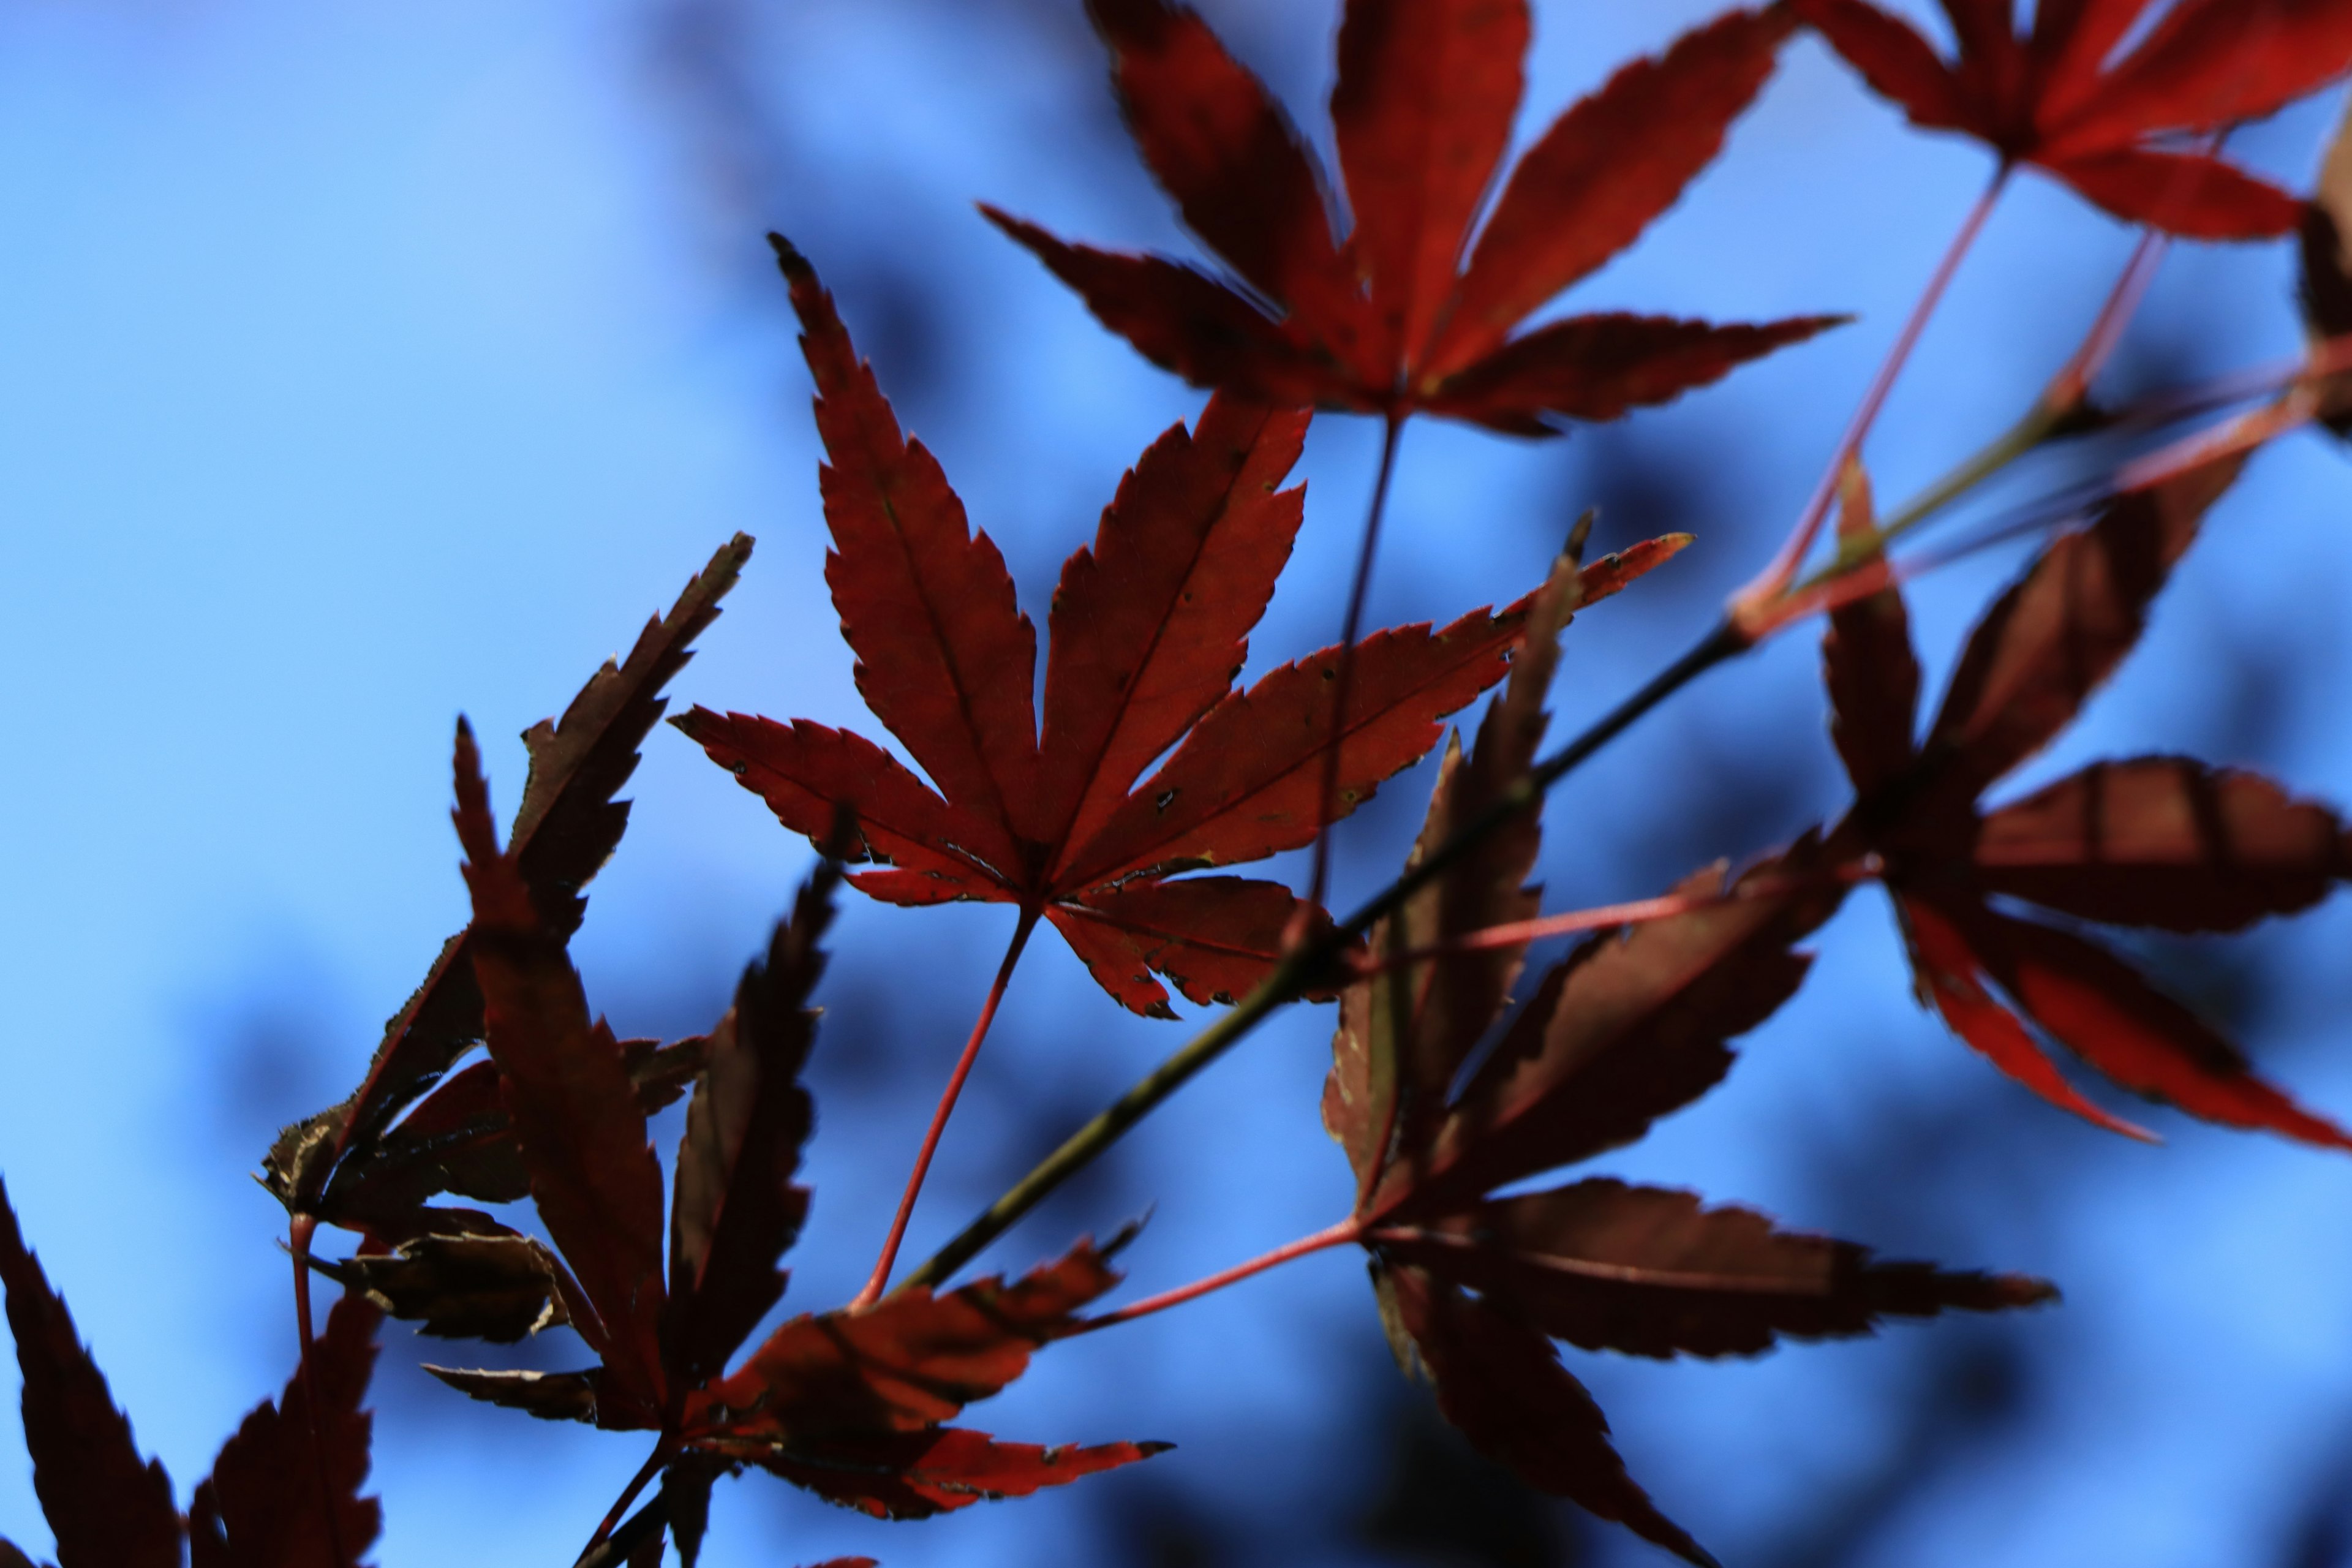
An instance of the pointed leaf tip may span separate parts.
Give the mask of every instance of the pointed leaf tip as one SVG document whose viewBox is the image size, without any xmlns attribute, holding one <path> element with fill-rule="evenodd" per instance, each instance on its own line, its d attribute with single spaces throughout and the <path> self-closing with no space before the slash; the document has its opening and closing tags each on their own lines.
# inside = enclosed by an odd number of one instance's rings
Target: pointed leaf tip
<svg viewBox="0 0 2352 1568">
<path fill-rule="evenodd" d="M 468 721 L 462 714 L 457 721 L 453 755 L 453 775 L 456 803 L 451 816 L 468 861 L 478 865 L 499 859 L 501 856 L 479 749 Z"/>
</svg>

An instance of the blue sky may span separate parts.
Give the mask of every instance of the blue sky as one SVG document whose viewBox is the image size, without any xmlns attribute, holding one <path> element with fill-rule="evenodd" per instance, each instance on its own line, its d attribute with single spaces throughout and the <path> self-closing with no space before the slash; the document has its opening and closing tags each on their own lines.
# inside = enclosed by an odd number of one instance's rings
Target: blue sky
<svg viewBox="0 0 2352 1568">
<path fill-rule="evenodd" d="M 712 705 L 866 726 L 824 587 L 806 382 L 761 233 L 782 227 L 816 260 L 898 405 L 1004 550 L 1033 615 L 1128 460 L 1199 397 L 1138 361 L 970 209 L 983 197 L 1086 238 L 1181 250 L 1186 243 L 1122 142 L 1075 0 L 803 5 L 676 0 L 303 7 L 271 0 L 24 2 L 0 15 L 0 700 L 13 742 L 0 782 L 6 1074 L 0 1160 L 19 1215 L 138 1426 L 186 1492 L 236 1421 L 291 1364 L 279 1211 L 247 1177 L 276 1125 L 339 1097 L 464 906 L 446 815 L 448 731 L 461 710 L 488 740 L 495 798 L 510 809 L 523 775 L 518 731 L 560 705 L 735 530 L 761 538 L 751 569 L 677 691 Z M 2168 1145 L 2150 1152 L 2079 1128 L 2000 1081 L 1909 1003 L 1883 908 L 1865 895 L 1822 935 L 1818 973 L 1718 1095 L 1601 1168 L 1738 1199 L 1904 1254 L 2047 1272 L 2068 1289 L 2064 1310 L 1710 1367 L 1574 1358 L 1659 1500 L 1731 1563 L 1806 1562 L 1808 1530 L 1864 1510 L 1882 1470 L 1916 1481 L 1828 1562 L 2296 1563 L 2315 1498 L 2352 1470 L 2352 1164 L 2154 1112 Z M 1576 510 L 1601 499 L 1603 544 L 1687 525 L 1700 542 L 1667 573 L 1579 624 L 1559 686 L 1559 725 L 1590 717 L 1691 637 L 1778 542 L 1899 319 L 1989 170 L 1972 147 L 1915 135 L 1807 41 L 1685 203 L 1572 301 L 1733 319 L 1842 309 L 1858 323 L 1624 426 L 1536 445 L 1424 425 L 1409 434 L 1372 608 L 1380 622 L 1441 618 L 1525 591 Z M 1332 1254 L 1135 1329 L 1059 1348 L 978 1420 L 1030 1441 L 1174 1438 L 1176 1454 L 1055 1496 L 886 1530 L 756 1478 L 721 1490 L 708 1563 L 1139 1561 L 1193 1521 L 1215 1561 L 1392 1562 L 1357 1531 L 1404 1418 L 1357 1263 Z M 2270 452 L 2222 509 L 2131 666 L 2031 783 L 2095 755 L 2187 749 L 2347 800 L 2345 459 L 2308 435 Z M 1805 631 L 1695 690 L 1564 791 L 1549 821 L 1548 908 L 1646 895 L 1707 858 L 1760 851 L 1840 806 Z M 796 1260 L 793 1303 L 838 1301 L 862 1276 L 922 1117 L 1004 939 L 1004 910 L 850 905 L 826 997 L 815 1220 Z M 1158 1289 L 1322 1225 L 1347 1202 L 1346 1170 L 1314 1122 L 1328 1019 L 1303 1013 L 1257 1039 L 1150 1126 L 1106 1174 L 999 1247 L 1013 1268 L 1150 1207 L 1134 1287 Z M 810 859 L 747 795 L 665 730 L 635 779 L 636 816 L 574 952 L 622 1032 L 688 1034 L 708 1023 Z M 1907 494 L 2008 422 L 2074 345 L 2132 237 L 2032 177 L 2005 200 L 1869 449 L 1882 496 Z M 628 1440 L 467 1406 L 413 1369 L 448 1352 L 390 1333 L 380 1383 L 383 1563 L 564 1561 L 641 1456 Z M 927 1247 L 1180 1037 L 1116 1011 L 1047 939 L 1021 973 L 909 1244 Z M 2342 907 L 2162 963 L 2311 1103 L 2352 1117 Z M 2116 370 L 2140 389 L 2294 352 L 2285 249 L 2181 247 Z M 1327 417 L 1309 439 L 1307 532 L 1252 654 L 1260 668 L 1329 640 L 1376 441 L 1366 422 Z M 1524 132 L 1706 6 L 1542 4 Z M 1205 5 L 1312 126 L 1328 84 L 1329 8 Z M 1372 888 L 1402 855 L 1427 786 L 1408 773 L 1348 831 L 1342 891 Z M 1931 670 L 2019 559 L 2011 552 L 1941 574 L 1914 596 Z M 2303 184 L 2336 107 L 2316 102 L 2239 138 L 2244 157 Z M 0 1531 L 44 1549 L 19 1438 L 0 1429 Z M 1918 1434 L 1917 1413 L 1982 1398 L 1990 1417 Z M 1641 1563 L 1646 1548 L 1602 1534 L 1579 1561 Z"/>
</svg>

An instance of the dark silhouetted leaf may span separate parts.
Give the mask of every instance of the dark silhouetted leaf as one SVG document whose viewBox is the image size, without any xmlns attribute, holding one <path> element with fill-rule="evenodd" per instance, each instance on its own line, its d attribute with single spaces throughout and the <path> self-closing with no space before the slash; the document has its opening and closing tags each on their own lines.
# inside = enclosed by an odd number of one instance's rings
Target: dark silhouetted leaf
<svg viewBox="0 0 2352 1568">
<path fill-rule="evenodd" d="M 1054 1447 L 999 1443 L 983 1433 L 951 1427 L 933 1427 L 913 1432 L 836 1438 L 802 1447 L 768 1451 L 752 1462 L 830 1500 L 883 1519 L 917 1519 L 1061 1485 L 1165 1452 L 1171 1444 L 1123 1442 L 1093 1447 Z"/>
<path fill-rule="evenodd" d="M 1698 1097 L 1720 1079 L 1732 1062 L 1727 1040 L 1756 1026 L 1795 993 L 1811 961 L 1791 947 L 1835 910 L 1843 888 L 1826 886 L 1732 899 L 1588 941 L 1551 973 L 1422 1148 L 1402 1151 L 1370 1202 L 1374 1213 L 1454 1202 L 1634 1140 L 1655 1120 Z M 1759 864 L 1740 880 L 1756 889 L 1818 868 L 1812 850 L 1802 844 L 1786 857 Z M 1675 889 L 1683 896 L 1710 896 L 1728 889 L 1719 869 L 1699 873 Z"/>
<path fill-rule="evenodd" d="M 2352 109 L 2339 121 L 2311 196 L 2303 212 L 2299 226 L 2300 301 L 2307 332 L 2317 346 L 2352 333 L 2352 250 L 2347 250 L 2347 238 L 2352 236 Z M 2311 394 L 2317 398 L 2322 423 L 2340 438 L 2352 435 L 2352 375 L 2339 370 L 2322 379 Z"/>
<path fill-rule="evenodd" d="M 2294 912 L 2316 903 L 2352 872 L 2340 820 L 2325 807 L 2294 799 L 2267 778 L 2174 757 L 2148 757 L 2092 765 L 1984 817 L 1971 858 L 1985 890 L 2013 896 L 2081 919 L 2181 931 L 2233 931 L 2266 916 Z"/>
<path fill-rule="evenodd" d="M 1824 679 L 1831 698 L 1832 739 L 1857 790 L 1872 790 L 1907 772 L 1915 756 L 1920 673 L 1910 638 L 1906 608 L 1899 592 L 1892 586 L 1840 605 L 1832 612 L 1822 648 Z M 1865 552 L 1857 560 L 1876 556 L 1875 526 L 1868 479 L 1857 464 L 1843 478 L 1840 543 Z"/>
<path fill-rule="evenodd" d="M 604 664 L 557 721 L 538 723 L 523 736 L 532 759 L 524 800 L 509 838 L 512 856 L 548 930 L 562 941 L 578 927 L 585 906 L 580 891 L 609 858 L 625 825 L 628 805 L 613 798 L 635 770 L 638 748 L 664 710 L 663 689 L 691 658 L 691 643 L 713 620 L 752 549 L 751 538 L 739 533 L 687 586 L 667 615 L 650 621 L 623 662 Z M 449 939 L 416 991 L 392 1019 L 362 1084 L 348 1101 L 286 1128 L 264 1163 L 267 1184 L 289 1208 L 338 1223 L 415 1203 L 405 1191 L 381 1202 L 360 1191 L 373 1145 L 390 1121 L 483 1037 L 483 1008 L 466 931 Z"/>
<path fill-rule="evenodd" d="M 599 1391 L 604 1380 L 594 1372 L 552 1372 L 456 1369 L 425 1363 L 423 1369 L 450 1386 L 479 1401 L 524 1411 L 544 1419 L 599 1423 Z M 624 1425 L 635 1426 L 641 1423 L 632 1418 Z"/>
<path fill-rule="evenodd" d="M 672 1463 L 663 1473 L 661 1496 L 666 1506 L 669 1533 L 676 1542 L 682 1568 L 694 1568 L 707 1531 L 711 1491 L 720 1471 L 690 1459 Z"/>
<path fill-rule="evenodd" d="M 1454 952 L 1431 961 L 1396 967 L 1345 993 L 1324 1103 L 1326 1128 L 1341 1142 L 1363 1181 L 1373 1178 L 1402 1120 L 1408 1140 L 1421 1139 L 1466 1058 L 1501 1010 L 1524 963 L 1524 943 L 1505 948 Z M 1548 722 L 1542 704 L 1559 658 L 1558 636 L 1581 601 L 1578 562 L 1564 552 L 1530 605 L 1526 641 L 1503 697 L 1492 704 L 1466 762 L 1456 740 L 1448 747 L 1428 813 L 1407 865 L 1416 865 L 1526 779 Z M 1540 889 L 1524 886 L 1541 846 L 1538 821 L 1529 813 L 1503 824 L 1371 931 L 1370 949 L 1382 955 L 1427 947 L 1489 927 L 1529 919 L 1539 908 Z"/>
<path fill-rule="evenodd" d="M 635 1403 L 647 1412 L 658 1411 L 666 1395 L 658 1337 L 663 1306 L 661 1176 L 620 1048 L 602 1022 L 591 1022 L 581 984 L 560 935 L 547 929 L 512 855 L 500 853 L 470 732 L 460 725 L 457 752 L 457 826 L 475 910 L 470 944 L 486 1010 L 486 1040 L 499 1076 L 501 1098 L 520 1142 L 541 1220 L 581 1286 L 592 1314 L 572 1313 L 572 1325 L 599 1354 L 611 1379 L 605 1404 Z"/>
<path fill-rule="evenodd" d="M 1609 1440 L 1608 1422 L 1581 1384 L 1564 1369 L 1542 1333 L 1522 1326 L 1419 1268 L 1393 1268 L 1376 1271 L 1384 1299 L 1391 1300 L 1435 1388 L 1440 1410 L 1479 1449 L 1540 1490 L 1569 1499 L 1601 1519 L 1616 1521 L 1689 1562 L 1715 1568 L 1716 1560 L 1661 1512 L 1629 1475 Z"/>
<path fill-rule="evenodd" d="M 730 1013 L 708 1039 L 707 1064 L 691 1101 L 677 1159 L 670 1240 L 671 1317 L 665 1329 L 673 1379 L 689 1386 L 719 1374 L 727 1360 L 783 1292 L 785 1280 L 775 1263 L 795 1240 L 807 1214 L 809 1194 L 792 1183 L 814 1118 L 813 1102 L 798 1079 L 814 1041 L 815 1016 L 807 1001 L 825 964 L 819 944 L 832 917 L 831 891 L 837 874 L 829 864 L 801 890 L 793 919 L 774 930 L 765 963 L 746 969 Z"/>
<path fill-rule="evenodd" d="M 1686 880 L 1677 912 L 1593 936 L 1546 974 L 1529 1003 L 1482 1059 L 1476 1051 L 1507 1008 L 1526 942 L 1472 947 L 1466 940 L 1531 919 L 1538 831 L 1532 816 L 1509 822 L 1456 859 L 1373 931 L 1369 953 L 1380 965 L 1343 993 L 1323 1119 L 1357 1173 L 1356 1238 L 1371 1252 L 1383 1326 L 1402 1364 L 1427 1366 L 1445 1417 L 1520 1477 L 1698 1563 L 1712 1562 L 1626 1475 L 1597 1406 L 1558 1363 L 1547 1337 L 1643 1355 L 1755 1353 L 1780 1339 L 1869 1334 L 1884 1317 L 2021 1307 L 2053 1294 L 2039 1280 L 1874 1262 L 1861 1246 L 1776 1231 L 1765 1216 L 1742 1208 L 1704 1210 L 1695 1195 L 1596 1179 L 1546 1192 L 1494 1199 L 1494 1190 L 1631 1141 L 1718 1082 L 1733 1060 L 1728 1041 L 1760 1024 L 1798 988 L 1810 960 L 1792 947 L 1836 910 L 1847 885 L 1812 835 L 1729 884 L 1719 868 Z M 1426 856 L 1526 783 L 1543 729 L 1542 695 L 1580 578 L 1565 557 L 1529 611 L 1530 645 L 1469 756 L 1449 750 L 1413 858 Z"/>
<path fill-rule="evenodd" d="M 1426 1238 L 1399 1237 L 1383 1244 L 1390 1256 L 1468 1286 L 1514 1318 L 1580 1347 L 1651 1356 L 1749 1354 L 1764 1351 L 1782 1337 L 1807 1339 L 1867 1334 L 1886 1316 L 1925 1317 L 1953 1309 L 1992 1310 L 2039 1302 L 2055 1294 L 2045 1282 L 2020 1277 L 1944 1271 L 1924 1264 L 1874 1262 L 1867 1248 L 1830 1238 L 1778 1231 L 1767 1216 L 1741 1207 L 1704 1208 L 1696 1194 L 1627 1184 L 1603 1177 L 1528 1195 L 1489 1201 L 1427 1227 Z"/>
<path fill-rule="evenodd" d="M 337 1303 L 311 1352 L 308 1379 L 298 1370 L 275 1405 L 266 1402 L 250 1413 L 219 1453 L 210 1477 L 196 1489 L 188 1518 L 192 1568 L 355 1568 L 380 1532 L 381 1510 L 375 1500 L 359 1495 L 369 1470 L 372 1416 L 362 1408 L 376 1356 L 374 1335 L 382 1315 L 365 1300 L 348 1296 Z"/>
<path fill-rule="evenodd" d="M 558 1279 L 563 1265 L 541 1244 L 518 1233 L 490 1235 L 425 1236 L 404 1241 L 390 1254 L 362 1254 L 340 1263 L 321 1265 L 325 1271 L 393 1318 L 417 1322 L 419 1331 L 431 1336 L 510 1342 L 569 1321 Z"/>
<path fill-rule="evenodd" d="M 168 1477 L 158 1460 L 141 1460 L 127 1417 L 115 1406 L 104 1377 L 79 1340 L 70 1314 L 24 1242 L 4 1185 L 0 1185 L 0 1280 L 22 1376 L 22 1413 L 35 1489 L 56 1541 L 59 1568 L 177 1568 L 182 1557 L 181 1525 Z"/>
<path fill-rule="evenodd" d="M 2061 536 L 1990 610 L 1969 642 L 1925 747 L 1928 753 L 1950 752 L 1945 775 L 1981 789 L 2042 748 L 2070 721 L 2134 647 L 2144 630 L 2148 606 L 2197 533 L 2205 513 L 2235 479 L 2245 459 L 2238 457 L 2201 465 L 2151 489 L 2125 495 L 2106 505 L 2093 528 Z"/>
</svg>

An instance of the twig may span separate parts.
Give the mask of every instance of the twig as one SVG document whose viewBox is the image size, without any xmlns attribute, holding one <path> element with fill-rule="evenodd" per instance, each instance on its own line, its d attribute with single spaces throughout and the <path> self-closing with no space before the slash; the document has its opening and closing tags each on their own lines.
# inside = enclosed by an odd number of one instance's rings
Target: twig
<svg viewBox="0 0 2352 1568">
<path fill-rule="evenodd" d="M 597 1527 L 583 1552 L 591 1551 L 612 1536 L 625 1511 L 637 1496 L 672 1456 L 671 1443 L 666 1439 L 659 1443 L 625 1487 Z"/>
<path fill-rule="evenodd" d="M 2056 434 L 2082 409 L 2090 385 L 2113 354 L 2168 248 L 2168 237 L 2156 231 L 2146 231 L 2081 343 L 2052 379 L 2032 408 L 2009 429 L 1881 522 L 1869 544 L 1874 551 L 1955 501 Z M 1834 570 L 1861 558 L 1843 546 Z"/>
<path fill-rule="evenodd" d="M 1114 1310 L 1084 1319 L 1072 1332 L 1091 1332 L 1143 1317 L 1185 1303 L 1304 1256 L 1358 1240 L 1361 1223 L 1352 1216 L 1318 1231 L 1187 1285 L 1151 1296 Z"/>
<path fill-rule="evenodd" d="M 1424 946 L 1361 960 L 1350 969 L 1354 978 L 1363 979 L 1451 954 L 1519 946 L 1546 938 L 1653 922 L 1704 909 L 1795 891 L 1823 882 L 1849 883 L 1871 879 L 1880 873 L 1874 857 L 1807 876 L 1760 879 L 1717 893 L 1670 895 L 1581 910 L 1483 928 Z"/>
<path fill-rule="evenodd" d="M 593 1545 L 576 1560 L 574 1568 L 619 1568 L 638 1545 L 667 1527 L 668 1521 L 667 1492 L 656 1492 L 640 1510 L 614 1529 L 604 1540 Z"/>
<path fill-rule="evenodd" d="M 870 1279 L 850 1304 L 850 1310 L 862 1310 L 878 1300 L 886 1288 L 916 1203 L 950 1118 L 994 1018 L 1013 973 L 1039 919 L 1038 910 L 1024 907 L 1014 932 L 964 1048 L 950 1076 L 914 1163 L 901 1199 Z"/>
<path fill-rule="evenodd" d="M 1323 763 L 1318 795 L 1317 830 L 1306 910 L 1299 911 L 1304 921 L 1324 904 L 1328 868 L 1330 827 L 1337 805 L 1341 750 L 1354 672 L 1355 650 L 1404 419 L 1403 413 L 1392 410 L 1385 417 L 1380 459 L 1339 640 L 1331 708 L 1330 741 Z M 1304 935 L 1304 924 L 1290 935 L 1294 942 Z"/>
<path fill-rule="evenodd" d="M 2004 161 L 1969 213 L 1925 288 L 1854 413 L 1780 552 L 1761 575 L 1735 596 L 1734 603 L 1746 612 L 1782 595 L 1795 579 L 1828 513 L 1845 469 L 1856 456 L 1925 328 L 1996 205 L 2011 170 Z"/>
</svg>

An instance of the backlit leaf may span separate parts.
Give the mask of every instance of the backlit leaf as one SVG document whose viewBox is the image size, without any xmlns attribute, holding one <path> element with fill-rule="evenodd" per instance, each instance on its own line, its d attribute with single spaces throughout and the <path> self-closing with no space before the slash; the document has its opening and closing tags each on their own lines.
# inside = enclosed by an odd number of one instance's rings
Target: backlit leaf
<svg viewBox="0 0 2352 1568">
<path fill-rule="evenodd" d="M 1389 1293 L 1433 1384 L 1441 1411 L 1477 1448 L 1541 1491 L 1570 1499 L 1599 1518 L 1615 1521 L 1693 1563 L 1716 1568 L 1716 1559 L 1660 1511 L 1628 1473 L 1610 1441 L 1607 1419 L 1580 1384 L 1563 1368 L 1547 1339 L 1417 1268 L 1381 1270 Z"/>
<path fill-rule="evenodd" d="M 770 1450 L 751 1460 L 762 1468 L 838 1504 L 886 1519 L 919 1519 L 987 1501 L 1024 1496 L 1151 1457 L 1171 1445 L 1124 1442 L 1091 1447 L 1053 1447 L 1001 1443 L 982 1433 L 952 1427 L 930 1427 L 912 1432 L 836 1437 L 802 1447 Z"/>
<path fill-rule="evenodd" d="M 2038 0 L 2030 34 L 2016 33 L 2010 6 L 1946 0 L 1960 48 L 1948 65 L 1906 21 L 1864 0 L 1795 0 L 1795 10 L 1857 68 L 1874 89 L 1897 102 L 1916 125 L 1969 133 L 2003 158 L 2041 167 L 2119 217 L 2200 238 L 2256 238 L 2294 229 L 2301 211 L 2294 198 L 2218 159 L 2150 145 L 2168 134 L 2222 131 L 2241 121 L 2259 119 L 2322 87 L 2352 67 L 2352 7 L 2338 0 L 2187 0 L 2157 8 L 2153 26 L 2137 31 L 2152 0 Z M 2137 30 L 2130 48 L 2116 58 L 2115 50 Z"/>
<path fill-rule="evenodd" d="M 1405 416 L 1421 409 L 1534 437 L 1665 400 L 1834 321 L 1819 316 L 1748 328 L 1619 316 L 1580 317 L 1511 338 L 1532 311 L 1633 242 L 1719 152 L 1727 128 L 1763 86 L 1790 23 L 1783 8 L 1733 12 L 1682 37 L 1663 57 L 1633 62 L 1558 120 L 1517 162 L 1471 247 L 1471 228 L 1495 184 L 1520 95 L 1530 26 L 1526 0 L 1349 0 L 1331 110 L 1346 199 L 1338 204 L 1321 165 L 1276 100 L 1188 8 L 1162 0 L 1093 0 L 1089 9 L 1112 54 L 1114 85 L 1139 150 L 1196 236 L 1232 268 L 1239 288 L 1157 258 L 1124 256 L 1069 244 L 990 206 L 985 215 L 1077 291 L 1098 318 L 1155 362 L 1196 383 L 1261 399 Z M 1342 204 L 1354 226 L 1342 239 L 1331 221 Z"/>
</svg>

